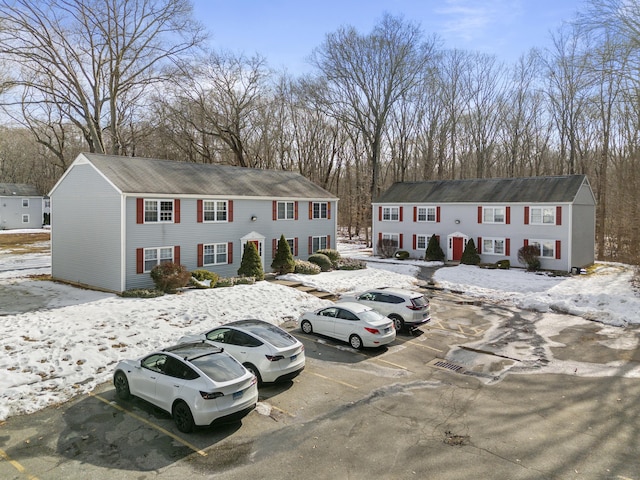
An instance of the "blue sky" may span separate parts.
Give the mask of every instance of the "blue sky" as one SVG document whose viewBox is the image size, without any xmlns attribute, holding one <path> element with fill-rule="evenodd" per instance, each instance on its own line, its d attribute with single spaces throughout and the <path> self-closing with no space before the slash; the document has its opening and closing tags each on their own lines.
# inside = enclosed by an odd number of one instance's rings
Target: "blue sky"
<svg viewBox="0 0 640 480">
<path fill-rule="evenodd" d="M 316 1 L 292 0 L 193 0 L 195 15 L 211 32 L 211 46 L 248 54 L 259 53 L 266 57 L 270 67 L 287 70 L 294 75 L 311 70 L 305 60 L 315 48 L 321 44 L 326 34 L 344 25 L 352 25 L 363 33 L 368 33 L 386 11 L 394 15 L 403 15 L 406 19 L 420 24 L 426 35 L 437 34 L 444 42 L 444 47 L 478 51 L 494 54 L 501 60 L 512 62 L 532 47 L 544 47 L 549 45 L 549 32 L 555 30 L 565 21 L 571 20 L 585 0 L 326 0 Z"/>
</svg>

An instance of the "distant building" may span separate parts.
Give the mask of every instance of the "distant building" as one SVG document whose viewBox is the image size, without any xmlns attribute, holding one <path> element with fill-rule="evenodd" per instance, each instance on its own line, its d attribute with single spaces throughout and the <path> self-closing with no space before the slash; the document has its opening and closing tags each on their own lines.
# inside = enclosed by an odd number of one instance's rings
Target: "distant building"
<svg viewBox="0 0 640 480">
<path fill-rule="evenodd" d="M 436 235 L 448 261 L 460 261 L 468 239 L 473 238 L 482 262 L 493 263 L 507 258 L 513 266 L 520 266 L 517 257 L 518 249 L 525 245 L 538 245 L 541 251 L 540 260 L 543 269 L 569 271 L 573 268 L 588 266 L 595 261 L 595 198 L 586 175 L 567 175 L 518 178 L 505 178 L 408 182 L 395 183 L 373 203 L 373 231 L 374 253 L 383 242 L 395 244 L 399 250 L 407 250 L 415 259 L 424 257 L 430 236 Z"/>
<path fill-rule="evenodd" d="M 0 183 L 0 229 L 37 229 L 42 228 L 44 221 L 43 216 L 44 198 L 38 191 L 35 186 L 25 184 L 5 183 Z"/>
<path fill-rule="evenodd" d="M 207 164 L 83 153 L 79 155 L 50 192 L 52 208 L 52 274 L 54 278 L 119 293 L 129 289 L 154 287 L 149 273 L 155 265 L 167 261 L 183 264 L 189 270 L 206 269 L 225 277 L 237 276 L 246 242 L 254 243 L 262 260 L 264 271 L 268 273 L 281 235 L 285 236 L 295 257 L 306 258 L 318 249 L 335 248 L 337 229 L 337 197 L 295 172 L 255 169 Z"/>
</svg>

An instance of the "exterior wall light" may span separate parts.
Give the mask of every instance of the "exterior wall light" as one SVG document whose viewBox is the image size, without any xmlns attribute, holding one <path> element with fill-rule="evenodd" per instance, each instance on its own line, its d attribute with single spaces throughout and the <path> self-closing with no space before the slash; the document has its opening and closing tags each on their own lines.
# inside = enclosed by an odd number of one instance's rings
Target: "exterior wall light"
<svg viewBox="0 0 640 480">
<path fill-rule="evenodd" d="M 456 219 L 455 222 L 455 224 L 460 224 L 460 220 L 458 219 Z"/>
<path fill-rule="evenodd" d="M 256 215 L 252 215 L 251 217 L 251 221 L 254 222 L 257 220 L 257 216 Z"/>
</svg>

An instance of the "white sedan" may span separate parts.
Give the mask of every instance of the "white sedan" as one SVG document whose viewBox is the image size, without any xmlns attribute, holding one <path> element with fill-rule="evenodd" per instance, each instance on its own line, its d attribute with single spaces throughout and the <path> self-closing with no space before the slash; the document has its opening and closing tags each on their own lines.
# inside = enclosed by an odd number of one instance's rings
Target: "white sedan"
<svg viewBox="0 0 640 480">
<path fill-rule="evenodd" d="M 370 307 L 352 302 L 345 302 L 303 314 L 300 320 L 300 326 L 303 332 L 308 334 L 315 333 L 335 338 L 349 343 L 353 348 L 358 349 L 365 347 L 376 347 L 393 342 L 397 336 L 392 320 L 379 313 Z"/>
<path fill-rule="evenodd" d="M 265 321 L 254 319 L 247 319 L 232 322 L 220 326 L 201 334 L 189 335 L 180 338 L 179 343 L 193 341 L 204 340 L 223 349 L 241 363 L 258 378 L 259 383 L 264 382 L 268 383 L 289 380 L 298 375 L 305 368 L 305 360 L 304 347 L 302 343 L 283 329 Z"/>
<path fill-rule="evenodd" d="M 136 396 L 164 410 L 172 415 L 178 429 L 183 432 L 190 432 L 197 426 L 220 424 L 238 421 L 256 407 L 258 396 L 257 379 L 231 356 L 220 349 L 205 342 L 176 345 L 150 354 L 136 360 L 122 360 L 117 365 L 114 374 L 114 384 L 118 398 L 124 400 Z"/>
</svg>

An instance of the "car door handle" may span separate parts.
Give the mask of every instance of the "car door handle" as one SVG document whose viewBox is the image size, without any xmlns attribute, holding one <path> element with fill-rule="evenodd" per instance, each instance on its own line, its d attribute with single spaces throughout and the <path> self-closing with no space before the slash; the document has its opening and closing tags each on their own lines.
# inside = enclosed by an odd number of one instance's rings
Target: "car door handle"
<svg viewBox="0 0 640 480">
<path fill-rule="evenodd" d="M 173 384 L 175 385 L 172 385 L 176 388 L 180 388 L 180 385 Z"/>
</svg>

